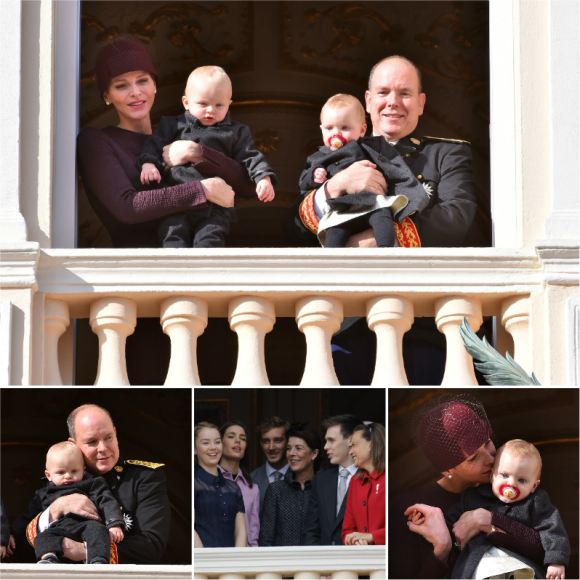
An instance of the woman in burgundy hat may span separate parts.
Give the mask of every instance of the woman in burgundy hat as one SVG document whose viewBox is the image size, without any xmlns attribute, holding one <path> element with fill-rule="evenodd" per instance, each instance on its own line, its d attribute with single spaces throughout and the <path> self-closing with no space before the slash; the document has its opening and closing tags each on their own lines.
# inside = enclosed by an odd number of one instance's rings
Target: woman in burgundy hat
<svg viewBox="0 0 580 580">
<path fill-rule="evenodd" d="M 145 46 L 135 39 L 126 37 L 116 39 L 102 48 L 97 56 L 95 70 L 100 92 L 107 106 L 114 106 L 119 116 L 119 125 L 102 128 L 85 127 L 79 135 L 77 143 L 79 168 L 89 201 L 110 234 L 114 247 L 158 247 L 157 220 L 170 214 L 207 206 L 205 201 L 211 201 L 223 207 L 233 207 L 235 194 L 244 197 L 255 197 L 255 189 L 243 166 L 222 154 L 202 145 L 187 141 L 178 141 L 165 148 L 164 160 L 170 167 L 193 162 L 200 172 L 211 177 L 201 181 L 152 190 L 140 183 L 140 172 L 136 166 L 137 159 L 145 142 L 153 132 L 150 113 L 155 97 L 157 81 L 157 72 Z"/>
<path fill-rule="evenodd" d="M 443 477 L 419 489 L 398 496 L 389 504 L 389 578 L 445 578 L 451 569 L 459 547 L 463 547 L 473 536 L 483 532 L 491 542 L 542 562 L 544 553 L 538 534 L 533 529 L 512 520 L 506 516 L 481 509 L 465 513 L 454 526 L 452 539 L 442 514 L 459 501 L 461 492 L 469 487 L 489 482 L 495 455 L 492 429 L 482 405 L 470 395 L 445 394 L 425 404 L 414 418 L 413 431 L 417 443 L 426 456 Z M 425 515 L 425 521 L 419 526 L 410 521 L 417 509 Z"/>
</svg>

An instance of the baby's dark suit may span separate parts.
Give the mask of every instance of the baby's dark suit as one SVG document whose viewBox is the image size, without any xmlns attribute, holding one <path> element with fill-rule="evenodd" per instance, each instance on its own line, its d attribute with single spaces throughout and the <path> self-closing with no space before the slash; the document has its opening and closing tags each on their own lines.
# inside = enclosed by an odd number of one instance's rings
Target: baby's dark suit
<svg viewBox="0 0 580 580">
<path fill-rule="evenodd" d="M 35 538 L 34 545 L 37 558 L 41 559 L 44 553 L 54 552 L 59 558 L 63 556 L 62 539 L 66 537 L 72 540 L 86 543 L 87 553 L 87 563 L 97 556 L 103 557 L 108 563 L 110 556 L 110 542 L 109 535 L 107 530 L 115 526 L 120 526 L 125 529 L 124 519 L 118 503 L 113 496 L 102 476 L 83 480 L 69 485 L 57 486 L 51 482 L 44 488 L 37 491 L 37 497 L 41 502 L 44 511 L 58 498 L 73 494 L 81 494 L 86 496 L 94 503 L 97 508 L 101 521 L 94 520 L 74 513 L 67 513 Z"/>
</svg>

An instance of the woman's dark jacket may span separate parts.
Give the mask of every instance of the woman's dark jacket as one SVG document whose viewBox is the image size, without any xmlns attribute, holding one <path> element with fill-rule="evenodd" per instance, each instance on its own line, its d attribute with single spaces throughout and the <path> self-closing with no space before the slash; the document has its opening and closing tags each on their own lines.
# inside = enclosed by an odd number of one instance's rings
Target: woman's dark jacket
<svg viewBox="0 0 580 580">
<path fill-rule="evenodd" d="M 305 520 L 312 490 L 312 479 L 307 480 L 303 490 L 299 482 L 294 481 L 294 474 L 289 468 L 282 480 L 270 484 L 267 489 L 261 513 L 261 517 L 259 541 L 259 546 L 293 546 L 304 545 L 304 534 Z"/>
</svg>

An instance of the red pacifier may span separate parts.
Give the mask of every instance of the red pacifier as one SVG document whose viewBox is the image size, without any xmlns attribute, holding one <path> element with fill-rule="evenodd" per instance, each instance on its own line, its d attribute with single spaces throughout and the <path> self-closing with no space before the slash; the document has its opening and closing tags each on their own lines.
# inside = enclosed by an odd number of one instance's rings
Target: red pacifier
<svg viewBox="0 0 580 580">
<path fill-rule="evenodd" d="M 512 500 L 517 500 L 520 494 L 520 492 L 518 488 L 505 484 L 500 487 L 500 495 L 507 499 Z"/>
<path fill-rule="evenodd" d="M 329 148 L 333 151 L 335 151 L 341 147 L 347 144 L 347 142 L 345 138 L 340 135 L 334 135 L 329 138 Z"/>
</svg>

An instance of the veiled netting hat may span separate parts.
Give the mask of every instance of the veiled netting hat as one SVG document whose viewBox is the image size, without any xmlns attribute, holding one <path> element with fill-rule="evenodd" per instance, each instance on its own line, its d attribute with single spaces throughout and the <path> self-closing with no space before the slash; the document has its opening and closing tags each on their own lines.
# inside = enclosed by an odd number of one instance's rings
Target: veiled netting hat
<svg viewBox="0 0 580 580">
<path fill-rule="evenodd" d="M 415 440 L 425 455 L 439 472 L 446 471 L 460 464 L 473 454 L 492 436 L 493 432 L 482 404 L 469 394 L 445 394 L 429 401 L 418 411 L 413 420 L 413 432 Z"/>
<path fill-rule="evenodd" d="M 101 96 L 107 90 L 110 80 L 118 76 L 129 72 L 142 70 L 148 72 L 157 78 L 157 73 L 152 61 L 149 49 L 136 38 L 122 37 L 114 40 L 103 47 L 97 55 L 95 65 L 95 72 Z"/>
</svg>

